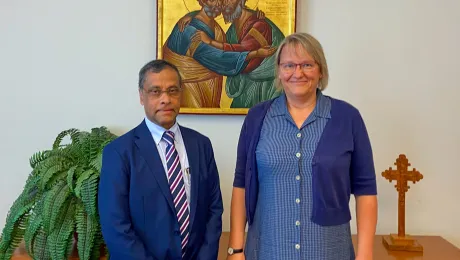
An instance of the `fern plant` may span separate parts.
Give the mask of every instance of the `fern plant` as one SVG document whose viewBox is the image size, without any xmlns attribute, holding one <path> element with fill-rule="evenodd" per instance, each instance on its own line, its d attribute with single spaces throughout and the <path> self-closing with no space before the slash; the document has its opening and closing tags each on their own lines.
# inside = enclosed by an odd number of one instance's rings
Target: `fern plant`
<svg viewBox="0 0 460 260">
<path fill-rule="evenodd" d="M 102 151 L 105 145 L 117 137 L 103 126 L 87 132 L 74 129 L 69 129 L 61 132 L 56 138 L 50 150 L 40 151 L 34 154 L 30 159 L 30 164 L 32 171 L 29 175 L 22 192 L 12 205 L 7 216 L 0 240 L 0 260 L 9 260 L 17 247 L 24 240 L 26 251 L 34 259 L 42 260 L 48 259 L 57 260 L 68 259 L 73 247 L 75 238 L 80 260 L 99 259 L 101 252 L 105 252 L 97 208 L 97 191 L 102 159 Z M 64 145 L 63 141 L 67 136 L 71 140 Z"/>
</svg>

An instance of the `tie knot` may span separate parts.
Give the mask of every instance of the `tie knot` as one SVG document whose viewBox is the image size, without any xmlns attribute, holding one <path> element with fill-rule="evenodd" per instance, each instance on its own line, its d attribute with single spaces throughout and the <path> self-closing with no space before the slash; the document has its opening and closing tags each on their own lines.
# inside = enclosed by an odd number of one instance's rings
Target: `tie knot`
<svg viewBox="0 0 460 260">
<path fill-rule="evenodd" d="M 171 131 L 165 131 L 163 135 L 163 139 L 170 145 L 174 144 L 174 133 Z"/>
</svg>

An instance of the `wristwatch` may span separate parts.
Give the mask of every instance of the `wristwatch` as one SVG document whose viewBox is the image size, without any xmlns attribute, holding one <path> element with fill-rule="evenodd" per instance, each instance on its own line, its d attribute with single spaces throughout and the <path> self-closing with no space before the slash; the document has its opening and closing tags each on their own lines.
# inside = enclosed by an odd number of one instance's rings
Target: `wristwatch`
<svg viewBox="0 0 460 260">
<path fill-rule="evenodd" d="M 234 249 L 230 247 L 229 247 L 227 252 L 228 252 L 229 255 L 232 255 L 238 253 L 242 253 L 243 251 L 243 249 Z"/>
</svg>

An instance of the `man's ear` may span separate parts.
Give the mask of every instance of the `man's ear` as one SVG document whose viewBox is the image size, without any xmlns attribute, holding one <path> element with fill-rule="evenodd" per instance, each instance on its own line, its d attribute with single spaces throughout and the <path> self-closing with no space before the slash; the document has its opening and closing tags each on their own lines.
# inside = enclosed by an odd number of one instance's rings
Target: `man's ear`
<svg viewBox="0 0 460 260">
<path fill-rule="evenodd" d="M 143 106 L 144 104 L 144 102 L 143 89 L 139 88 L 138 91 L 139 89 L 138 93 L 139 91 L 139 100 L 141 105 Z"/>
</svg>

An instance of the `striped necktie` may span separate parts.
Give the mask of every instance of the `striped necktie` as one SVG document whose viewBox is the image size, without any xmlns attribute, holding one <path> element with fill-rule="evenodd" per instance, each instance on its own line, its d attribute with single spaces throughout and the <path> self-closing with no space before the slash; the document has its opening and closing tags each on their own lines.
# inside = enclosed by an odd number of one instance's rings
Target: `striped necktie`
<svg viewBox="0 0 460 260">
<path fill-rule="evenodd" d="M 187 200 L 181 167 L 179 157 L 174 144 L 174 133 L 170 131 L 166 131 L 163 135 L 163 140 L 165 140 L 167 144 L 166 151 L 166 159 L 168 171 L 167 175 L 171 193 L 176 211 L 176 213 L 179 224 L 181 236 L 182 257 L 184 256 L 186 247 L 189 237 L 189 211 L 187 203 Z"/>
</svg>

